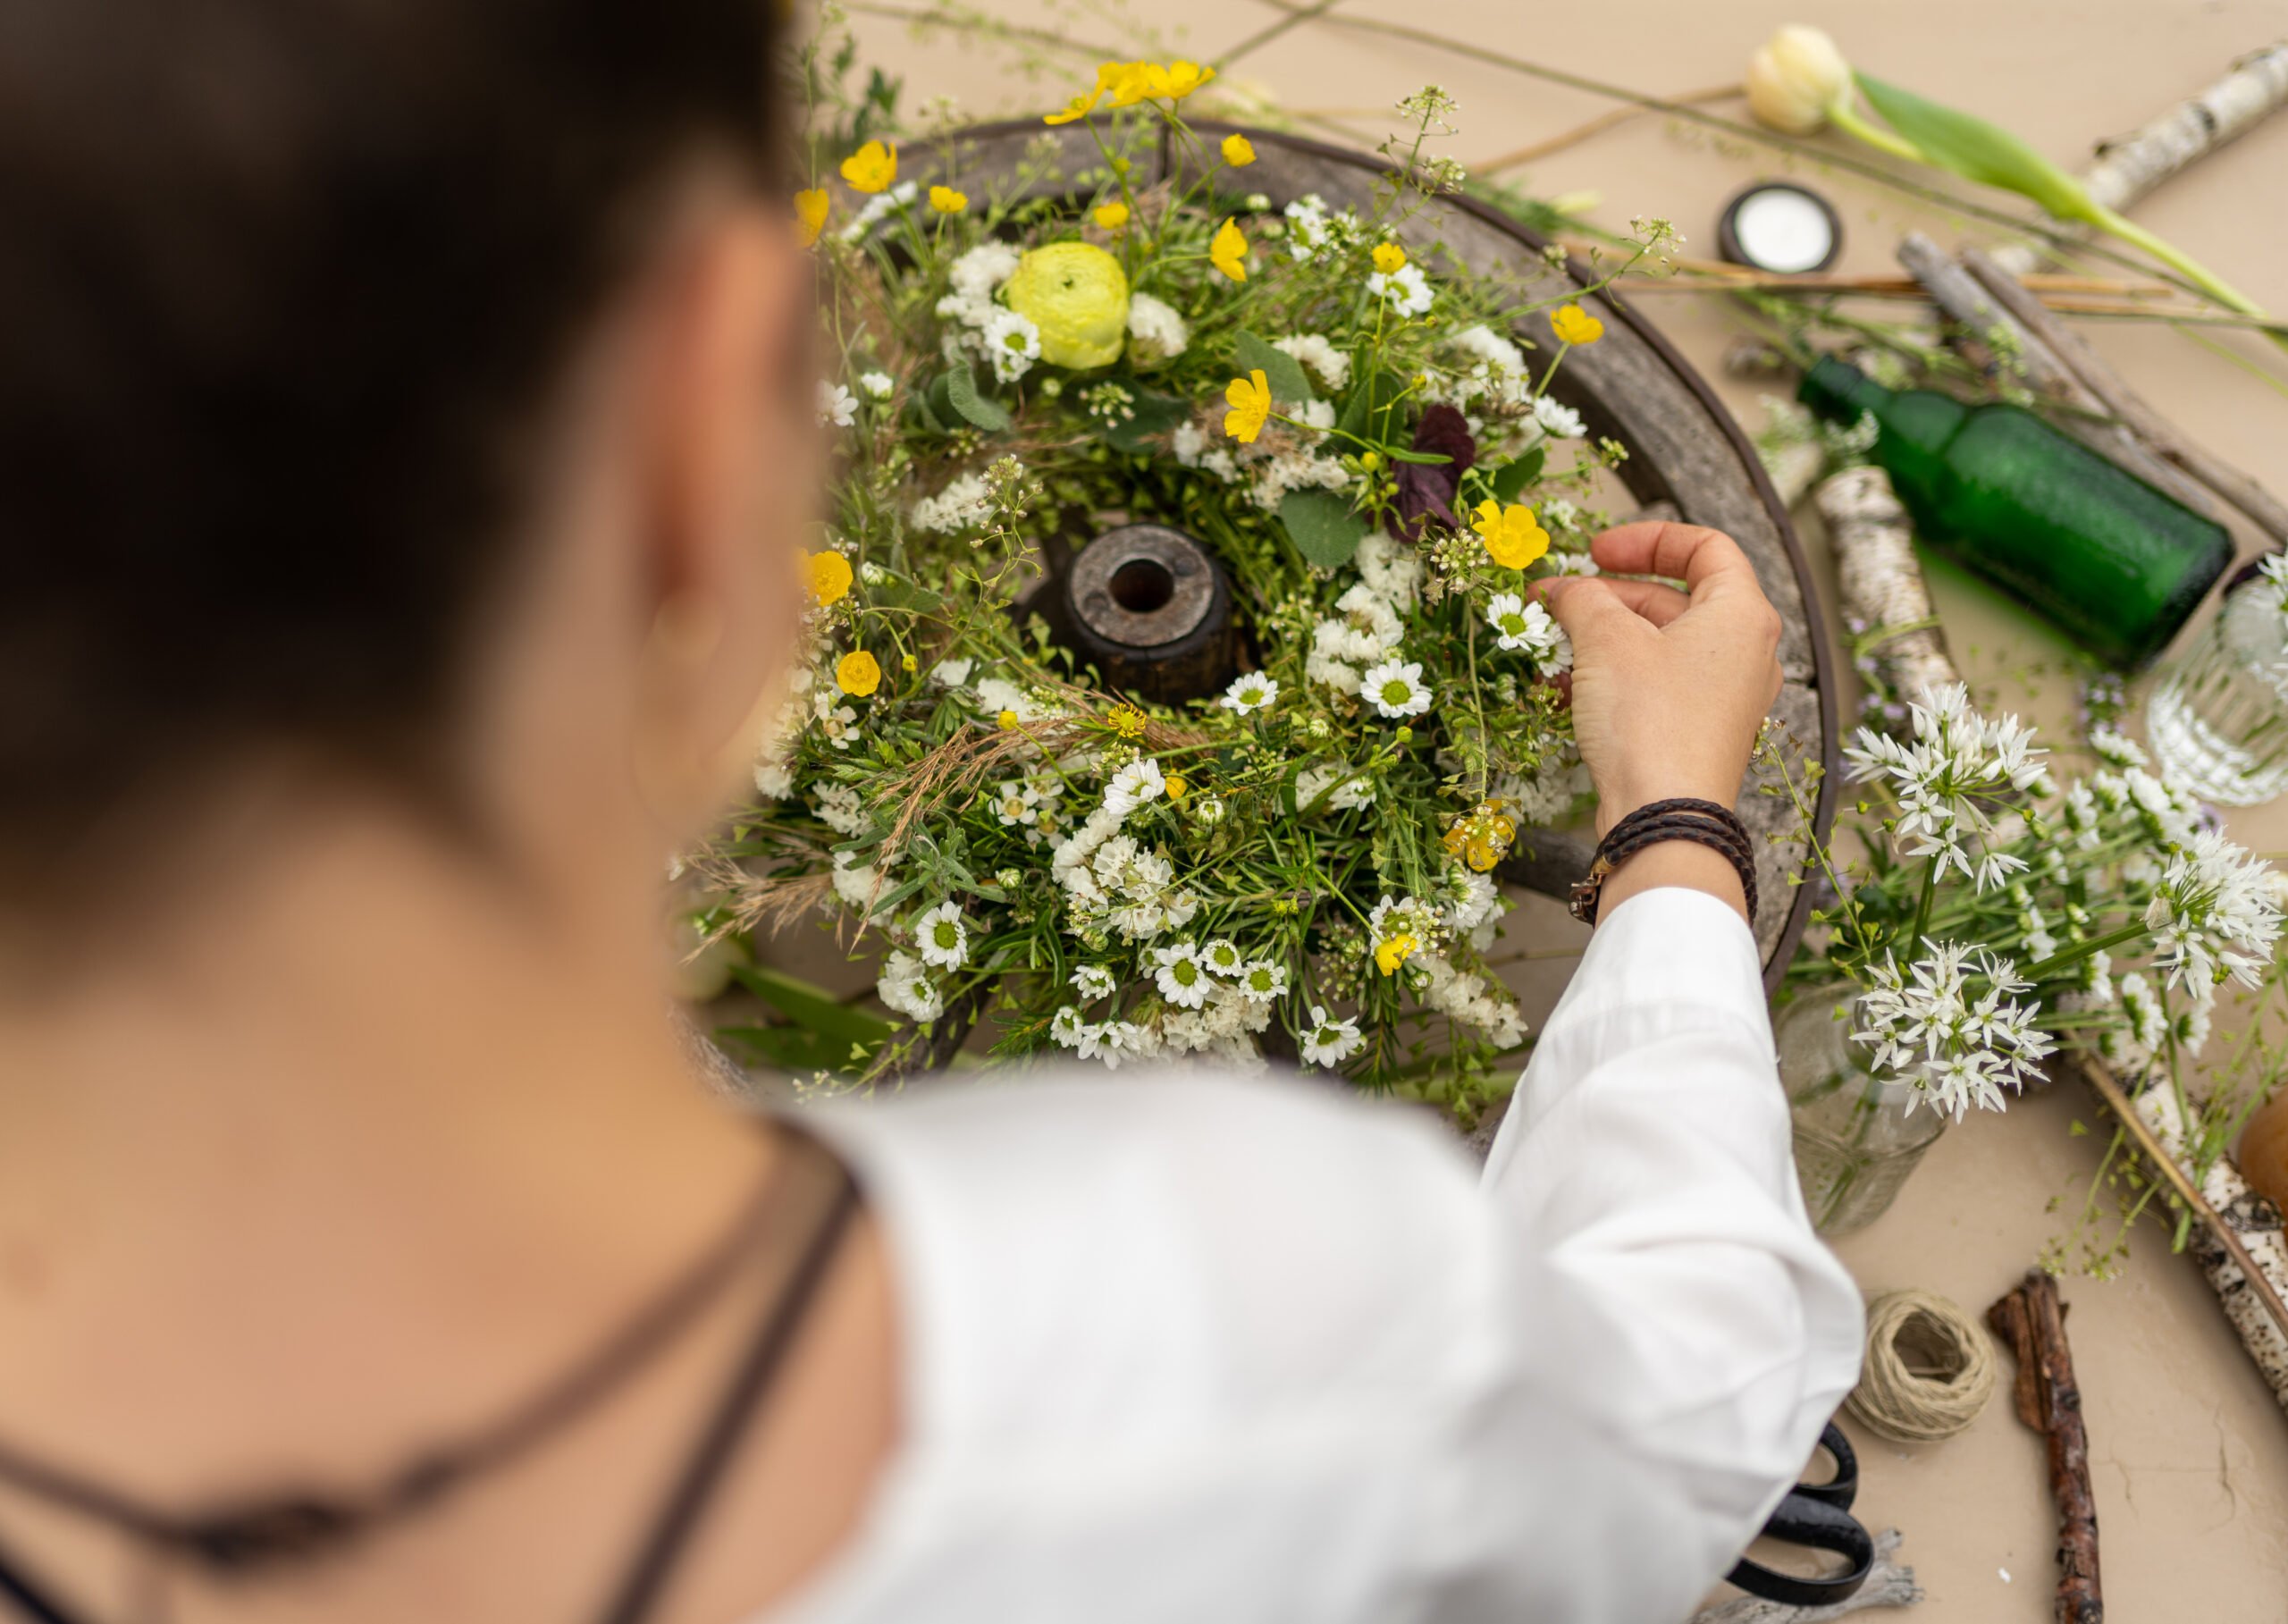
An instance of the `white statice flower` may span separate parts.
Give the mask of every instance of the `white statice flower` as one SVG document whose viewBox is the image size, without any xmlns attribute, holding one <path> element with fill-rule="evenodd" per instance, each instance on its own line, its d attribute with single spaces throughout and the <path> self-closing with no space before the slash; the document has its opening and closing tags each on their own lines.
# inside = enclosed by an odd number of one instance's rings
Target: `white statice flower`
<svg viewBox="0 0 2288 1624">
<path fill-rule="evenodd" d="M 2015 715 L 1986 719 L 1970 706 L 1964 685 L 1950 684 L 1929 690 L 1909 708 L 1914 741 L 1906 744 L 1863 727 L 1845 752 L 1853 780 L 1887 778 L 1900 805 L 1896 829 L 1912 856 L 1933 858 L 1941 876 L 1952 865 L 1983 891 L 2002 884 L 2028 865 L 2016 855 L 1993 849 L 1991 811 L 2014 791 L 2045 795 L 2051 787 L 2031 728 L 2021 727 Z"/>
<path fill-rule="evenodd" d="M 1493 596 L 1486 608 L 1485 622 L 1497 635 L 1497 644 L 1502 650 L 1526 652 L 1533 658 L 1537 667 L 1552 663 L 1561 643 L 1567 645 L 1566 667 L 1569 667 L 1569 641 L 1541 602 L 1527 603 L 1518 593 L 1506 593 Z"/>
<path fill-rule="evenodd" d="M 911 520 L 916 529 L 938 533 L 953 533 L 978 527 L 990 519 L 994 509 L 990 489 L 981 474 L 963 474 L 951 480 L 938 495 L 917 501 L 911 511 Z"/>
<path fill-rule="evenodd" d="M 894 379 L 887 374 L 879 371 L 869 371 L 859 377 L 860 387 L 868 396 L 876 400 L 886 400 L 894 393 L 896 386 Z"/>
<path fill-rule="evenodd" d="M 1355 1018 L 1331 1020 L 1325 1007 L 1314 1005 L 1310 1012 L 1310 1025 L 1299 1038 L 1299 1056 L 1307 1065 L 1328 1067 L 1336 1066 L 1363 1047 L 1364 1041 Z"/>
<path fill-rule="evenodd" d="M 1367 289 L 1372 296 L 1384 299 L 1398 316 L 1409 317 L 1422 316 L 1432 307 L 1435 295 L 1420 268 L 1409 262 L 1393 273 L 1375 272 L 1367 278 Z"/>
<path fill-rule="evenodd" d="M 966 922 L 957 904 L 949 899 L 922 914 L 915 923 L 914 933 L 921 955 L 926 963 L 946 969 L 959 968 L 968 958 L 969 937 Z"/>
<path fill-rule="evenodd" d="M 997 381 L 1010 383 L 1023 377 L 1041 354 L 1039 329 L 1029 317 L 1011 309 L 998 308 L 992 314 L 983 327 L 983 351 L 991 363 Z"/>
<path fill-rule="evenodd" d="M 1351 358 L 1321 333 L 1305 332 L 1271 341 L 1273 347 L 1295 359 L 1332 392 L 1340 392 L 1348 383 Z"/>
<path fill-rule="evenodd" d="M 897 950 L 889 955 L 877 985 L 877 995 L 887 1007 L 923 1025 L 934 1021 L 943 1011 L 942 996 L 929 977 L 921 963 L 911 954 Z"/>
<path fill-rule="evenodd" d="M 838 833 L 846 837 L 858 835 L 867 825 L 868 820 L 858 789 L 845 785 L 821 783 L 815 787 L 813 806 L 819 816 Z"/>
<path fill-rule="evenodd" d="M 1267 960 L 1256 960 L 1245 964 L 1239 980 L 1239 990 L 1246 998 L 1261 1003 L 1268 1003 L 1284 995 L 1289 984 L 1288 972 L 1284 966 Z"/>
<path fill-rule="evenodd" d="M 2281 930 L 2282 914 L 2273 897 L 2267 867 L 2214 829 L 2197 832 L 2189 847 L 2172 856 L 2147 910 L 2145 923 L 2156 937 L 2153 961 L 2171 987 L 2188 980 L 2200 997 L 2229 978 L 2252 988 L 2259 985 Z"/>
<path fill-rule="evenodd" d="M 1213 986 L 1208 969 L 1193 944 L 1180 942 L 1171 947 L 1153 949 L 1153 958 L 1157 966 L 1156 980 L 1163 997 L 1183 1008 L 1197 1009 L 1204 1004 Z"/>
<path fill-rule="evenodd" d="M 1552 439 L 1577 439 L 1585 436 L 1586 426 L 1578 413 L 1545 395 L 1535 398 L 1532 409 L 1535 422 Z"/>
<path fill-rule="evenodd" d="M 1409 961 L 1417 974 L 1416 994 L 1421 1003 L 1454 1022 L 1477 1030 L 1500 1050 L 1517 1047 L 1526 1037 L 1526 1022 L 1511 998 L 1502 989 L 1481 975 L 1458 970 L 1441 955 L 1423 952 Z"/>
<path fill-rule="evenodd" d="M 998 307 L 993 296 L 1014 275 L 1021 264 L 1021 252 L 1010 244 L 990 240 L 960 256 L 948 269 L 949 293 L 936 306 L 936 314 L 971 330 L 971 348 Z"/>
<path fill-rule="evenodd" d="M 957 687 L 968 681 L 976 663 L 973 659 L 965 657 L 941 660 L 933 666 L 929 677 L 932 685 L 943 688 Z"/>
<path fill-rule="evenodd" d="M 1430 709 L 1435 696 L 1423 680 L 1420 662 L 1403 662 L 1392 658 L 1363 672 L 1359 694 L 1383 716 L 1391 719 L 1404 719 L 1421 714 Z"/>
<path fill-rule="evenodd" d="M 1165 782 L 1158 765 L 1147 758 L 1132 762 L 1118 770 L 1104 790 L 1103 808 L 1123 820 L 1142 804 L 1165 794 Z"/>
<path fill-rule="evenodd" d="M 1337 786 L 1325 802 L 1325 812 L 1359 810 L 1373 805 L 1376 795 L 1373 782 L 1363 771 L 1346 766 L 1306 768 L 1297 778 L 1296 793 L 1298 809 L 1307 811 L 1328 793 L 1330 786 Z"/>
<path fill-rule="evenodd" d="M 2031 990 L 2012 960 L 1984 948 L 1925 938 L 1926 955 L 1901 972 L 1889 954 L 1881 966 L 1869 966 L 1872 984 L 1859 995 L 1855 1012 L 1865 1026 L 1850 1038 L 1873 1048 L 1872 1069 L 1910 1083 L 1938 1109 L 1960 1120 L 1973 1105 L 1997 1111 L 2005 1107 L 2004 1088 L 2017 1091 L 2054 1045 L 2038 1027 L 2039 1006 L 2008 1001 L 2013 994 Z M 1987 991 L 1973 997 L 1968 982 L 1984 980 Z"/>
<path fill-rule="evenodd" d="M 1359 584 L 1337 602 L 1347 609 L 1361 588 L 1396 613 L 1413 608 L 1427 573 L 1417 549 L 1381 531 L 1373 531 L 1361 539 L 1353 564 L 1360 576 Z M 1393 647 L 1396 640 L 1394 632 L 1390 639 Z"/>
<path fill-rule="evenodd" d="M 1240 976 L 1247 963 L 1244 955 L 1234 943 L 1226 938 L 1215 938 L 1200 948 L 1200 957 L 1209 969 L 1219 975 L 1229 978 Z"/>
<path fill-rule="evenodd" d="M 820 427 L 849 426 L 854 423 L 857 406 L 857 400 L 845 386 L 821 381 L 817 389 L 816 417 Z"/>
<path fill-rule="evenodd" d="M 1084 1001 L 1093 1002 L 1111 995 L 1116 986 L 1115 977 L 1108 968 L 1099 965 L 1083 965 L 1077 968 L 1070 978 L 1070 983 Z"/>
<path fill-rule="evenodd" d="M 1128 352 L 1132 362 L 1151 363 L 1172 359 L 1183 354 L 1190 345 L 1190 330 L 1182 315 L 1163 300 L 1148 293 L 1131 293 L 1126 326 L 1131 338 Z"/>
<path fill-rule="evenodd" d="M 919 195 L 918 182 L 909 180 L 872 196 L 854 220 L 837 234 L 843 241 L 856 241 L 895 210 L 912 205 Z"/>
<path fill-rule="evenodd" d="M 1275 703 L 1279 691 L 1277 680 L 1265 674 L 1258 672 L 1244 675 L 1234 680 L 1217 702 L 1220 705 L 1243 715 L 1267 709 Z"/>
</svg>

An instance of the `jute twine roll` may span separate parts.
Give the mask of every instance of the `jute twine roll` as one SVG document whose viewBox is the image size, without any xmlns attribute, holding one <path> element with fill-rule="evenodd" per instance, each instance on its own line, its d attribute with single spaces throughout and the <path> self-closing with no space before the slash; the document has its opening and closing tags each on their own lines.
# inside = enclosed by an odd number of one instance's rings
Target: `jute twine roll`
<svg viewBox="0 0 2288 1624">
<path fill-rule="evenodd" d="M 1933 1443 L 1950 1437 L 1967 1428 L 1989 1401 L 1997 1380 L 1997 1359 L 1985 1328 L 1951 1300 L 1929 1291 L 1908 1289 L 1888 1293 L 1869 1305 L 1866 1353 L 1862 1381 L 1845 1402 L 1851 1416 L 1883 1436 L 1903 1443 Z"/>
</svg>

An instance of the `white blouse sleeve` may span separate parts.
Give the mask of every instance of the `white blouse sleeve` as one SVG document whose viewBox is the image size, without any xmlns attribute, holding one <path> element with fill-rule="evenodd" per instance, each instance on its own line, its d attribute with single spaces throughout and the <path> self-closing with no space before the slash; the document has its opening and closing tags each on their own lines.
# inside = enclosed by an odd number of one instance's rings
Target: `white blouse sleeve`
<svg viewBox="0 0 2288 1624">
<path fill-rule="evenodd" d="M 1481 1179 L 1424 1113 L 1356 1103 L 1321 1085 L 1165 1075 L 928 1088 L 898 1102 L 826 1111 L 824 1127 L 858 1169 L 896 1261 L 907 1380 L 904 1439 L 866 1531 L 778 1624 L 1121 1624 L 1549 1620 L 1577 1624 L 1674 1624 L 1751 1537 L 1856 1375 L 1860 1307 L 1849 1279 L 1809 1230 L 1796 1186 L 1753 941 L 1735 913 L 1701 893 L 1661 889 L 1627 901 L 1602 924 L 1537 1048 Z"/>
</svg>

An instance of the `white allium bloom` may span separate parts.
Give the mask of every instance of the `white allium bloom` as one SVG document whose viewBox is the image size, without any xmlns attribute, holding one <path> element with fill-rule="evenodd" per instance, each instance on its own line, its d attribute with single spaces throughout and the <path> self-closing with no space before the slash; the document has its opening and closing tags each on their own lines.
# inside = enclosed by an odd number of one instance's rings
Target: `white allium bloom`
<svg viewBox="0 0 2288 1624">
<path fill-rule="evenodd" d="M 1128 349 L 1131 359 L 1148 362 L 1169 360 L 1184 353 L 1190 342 L 1190 330 L 1179 311 L 1149 293 L 1131 293 L 1126 326 L 1131 340 Z"/>
<path fill-rule="evenodd" d="M 2158 995 L 2141 972 L 2132 972 L 2121 978 L 2118 995 L 2128 1023 L 2127 1036 L 2149 1055 L 2163 1047 L 2167 1037 L 2167 1020 Z"/>
<path fill-rule="evenodd" d="M 1364 1041 L 1355 1019 L 1330 1020 L 1325 1007 L 1314 1005 L 1310 1012 L 1310 1026 L 1299 1039 L 1300 1057 L 1308 1065 L 1331 1067 L 1340 1064 L 1363 1046 Z"/>
<path fill-rule="evenodd" d="M 1165 779 L 1156 762 L 1147 759 L 1132 762 L 1120 770 L 1106 786 L 1103 804 L 1105 809 L 1123 819 L 1145 803 L 1165 794 Z"/>
<path fill-rule="evenodd" d="M 1395 314 L 1409 317 L 1421 316 L 1430 309 L 1434 299 L 1434 293 L 1419 267 L 1409 262 L 1394 273 L 1375 272 L 1367 277 L 1367 285 L 1369 293 L 1388 302 Z"/>
<path fill-rule="evenodd" d="M 1294 358 L 1331 391 L 1341 391 L 1348 382 L 1351 358 L 1321 333 L 1307 332 L 1272 341 L 1273 347 Z"/>
<path fill-rule="evenodd" d="M 918 959 L 904 951 L 892 952 L 878 981 L 877 993 L 886 1006 L 920 1023 L 933 1022 L 943 1010 L 942 997 Z"/>
<path fill-rule="evenodd" d="M 1404 662 L 1392 659 L 1367 669 L 1362 676 L 1360 694 L 1384 718 L 1403 719 L 1426 712 L 1434 700 L 1432 691 L 1423 681 L 1420 662 Z"/>
<path fill-rule="evenodd" d="M 2049 787 L 2041 748 L 2032 745 L 2033 729 L 2021 727 L 2014 715 L 1988 720 L 1970 707 L 1964 685 L 1950 684 L 1929 691 L 1909 708 L 1914 741 L 1907 745 L 1863 727 L 1845 752 L 1855 781 L 1888 778 L 1901 806 L 1896 829 L 1912 856 L 1935 858 L 1938 873 L 1956 867 L 1982 891 L 2006 881 L 2009 873 L 2025 869 L 2023 859 L 1987 848 L 1974 853 L 1970 842 L 1990 847 L 1994 824 L 1989 813 L 2012 790 L 2047 794 Z"/>
<path fill-rule="evenodd" d="M 959 968 L 967 960 L 969 938 L 966 924 L 957 904 L 949 899 L 922 914 L 913 927 L 918 947 L 924 963 L 946 969 Z"/>
<path fill-rule="evenodd" d="M 814 805 L 819 816 L 837 832 L 845 836 L 855 836 L 866 827 L 868 821 L 859 792 L 853 787 L 823 782 L 816 787 Z"/>
<path fill-rule="evenodd" d="M 1030 319 L 1015 311 L 999 307 L 988 318 L 983 327 L 984 349 L 998 380 L 1007 383 L 1022 378 L 1040 355 L 1039 330 Z"/>
<path fill-rule="evenodd" d="M 2091 750 L 2102 760 L 2116 767 L 2144 769 L 2149 766 L 2149 760 L 2141 747 L 2111 726 L 2099 725 L 2090 728 L 2088 737 Z"/>
<path fill-rule="evenodd" d="M 2029 990 L 2031 984 L 2019 978 L 2014 962 L 1986 949 L 1925 938 L 1926 955 L 1901 972 L 1888 953 L 1883 965 L 1869 967 L 1873 984 L 1860 995 L 1855 1010 L 1866 1027 L 1850 1035 L 1874 1048 L 1872 1067 L 1911 1083 L 1928 1096 L 1934 1108 L 1960 1119 L 1973 1104 L 1988 1109 L 2004 1108 L 2003 1088 L 2017 1090 L 2054 1046 L 2037 1025 L 2039 1006 L 2007 1002 L 2010 995 Z M 1983 979 L 1988 990 L 1973 998 L 1966 983 Z"/>
<path fill-rule="evenodd" d="M 1159 967 L 1155 977 L 1162 996 L 1179 1006 L 1198 1009 L 1206 1000 L 1213 984 L 1207 966 L 1193 944 L 1179 943 L 1172 947 L 1155 949 L 1152 955 Z"/>
<path fill-rule="evenodd" d="M 1533 413 L 1535 422 L 1546 434 L 1554 439 L 1578 439 L 1586 434 L 1586 426 L 1578 413 L 1546 396 L 1535 397 L 1533 405 Z"/>
<path fill-rule="evenodd" d="M 1099 965 L 1081 965 L 1070 977 L 1070 983 L 1084 1000 L 1092 1002 L 1110 995 L 1116 989 L 1115 978 L 1108 968 Z"/>
<path fill-rule="evenodd" d="M 917 501 L 910 516 L 916 529 L 942 533 L 953 533 L 983 525 L 992 515 L 992 503 L 989 487 L 981 474 L 964 474 L 951 480 L 938 496 Z"/>
<path fill-rule="evenodd" d="M 820 426 L 847 426 L 854 423 L 857 406 L 856 399 L 845 386 L 822 381 L 818 384 L 816 410 L 817 421 Z"/>
<path fill-rule="evenodd" d="M 1279 690 L 1278 681 L 1265 674 L 1258 672 L 1243 675 L 1232 683 L 1218 702 L 1222 706 L 1243 715 L 1269 708 L 1276 700 Z"/>
<path fill-rule="evenodd" d="M 1358 810 L 1374 804 L 1375 791 L 1371 779 L 1346 766 L 1306 768 L 1299 776 L 1296 789 L 1298 810 L 1308 809 L 1340 778 L 1342 781 L 1327 800 L 1325 811 Z"/>
<path fill-rule="evenodd" d="M 887 400 L 895 391 L 895 381 L 889 374 L 878 371 L 870 371 L 861 375 L 859 382 L 861 387 L 868 396 L 877 400 Z"/>
<path fill-rule="evenodd" d="M 2267 879 L 2268 868 L 2212 828 L 2195 834 L 2190 848 L 2172 857 L 2147 911 L 2146 924 L 2156 935 L 2155 965 L 2166 972 L 2167 985 L 2189 980 L 2198 996 L 2206 994 L 2228 977 L 2251 988 L 2259 986 L 2281 930 L 2282 917 Z"/>
<path fill-rule="evenodd" d="M 1564 635 L 1541 602 L 1527 603 L 1518 593 L 1497 593 L 1487 604 L 1485 621 L 1497 635 L 1497 645 L 1502 650 L 1529 653 L 1538 665 L 1551 660 Z"/>
<path fill-rule="evenodd" d="M 1224 977 L 1237 977 L 1245 967 L 1245 958 L 1234 943 L 1225 938 L 1216 938 L 1207 943 L 1200 950 L 1200 957 L 1209 969 Z"/>
<path fill-rule="evenodd" d="M 970 658 L 941 660 L 934 665 L 930 673 L 930 681 L 934 686 L 947 688 L 958 686 L 968 681 L 975 664 L 974 660 Z"/>
<path fill-rule="evenodd" d="M 1284 966 L 1267 960 L 1256 960 L 1246 964 L 1241 976 L 1239 990 L 1249 999 L 1267 1003 L 1284 994 L 1288 986 L 1288 972 Z"/>
</svg>

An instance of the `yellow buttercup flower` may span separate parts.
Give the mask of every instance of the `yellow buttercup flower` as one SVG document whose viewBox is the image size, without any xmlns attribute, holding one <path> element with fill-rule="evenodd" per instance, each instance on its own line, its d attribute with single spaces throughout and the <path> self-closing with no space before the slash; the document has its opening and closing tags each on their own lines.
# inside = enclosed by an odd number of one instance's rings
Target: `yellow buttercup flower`
<svg viewBox="0 0 2288 1624">
<path fill-rule="evenodd" d="M 1164 784 L 1165 793 L 1171 801 L 1181 801 L 1188 794 L 1189 787 L 1187 781 L 1180 776 L 1170 775 L 1166 778 Z"/>
<path fill-rule="evenodd" d="M 1224 425 L 1227 435 L 1246 444 L 1256 441 L 1269 416 L 1272 400 L 1265 372 L 1256 368 L 1248 378 L 1232 380 L 1227 387 L 1226 399 L 1232 409 L 1226 413 Z"/>
<path fill-rule="evenodd" d="M 1130 216 L 1130 208 L 1124 202 L 1114 201 L 1098 206 L 1092 211 L 1092 216 L 1098 225 L 1107 231 L 1118 230 L 1128 223 Z"/>
<path fill-rule="evenodd" d="M 1107 714 L 1107 720 L 1115 734 L 1124 739 L 1133 740 L 1141 736 L 1147 725 L 1146 718 L 1140 710 L 1132 705 L 1123 704 L 1115 707 Z"/>
<path fill-rule="evenodd" d="M 840 172 L 846 182 L 856 191 L 868 194 L 880 193 L 893 184 L 896 176 L 897 164 L 896 148 L 874 139 L 866 143 L 842 163 Z"/>
<path fill-rule="evenodd" d="M 872 694 L 879 686 L 882 675 L 879 662 L 871 653 L 861 649 L 843 657 L 837 667 L 837 683 L 841 691 L 854 696 L 862 697 Z"/>
<path fill-rule="evenodd" d="M 1015 730 L 1020 725 L 1020 719 L 1017 712 L 1012 709 L 1005 709 L 998 712 L 997 719 L 998 727 L 1003 730 Z"/>
<path fill-rule="evenodd" d="M 1551 317 L 1552 329 L 1562 342 L 1575 346 L 1594 345 L 1603 334 L 1603 326 L 1601 321 L 1591 316 L 1579 304 L 1569 304 L 1557 309 Z"/>
<path fill-rule="evenodd" d="M 1387 276 L 1394 273 L 1405 266 L 1407 256 L 1403 248 L 1394 242 L 1384 242 L 1376 245 L 1372 251 L 1372 259 L 1376 271 Z"/>
<path fill-rule="evenodd" d="M 838 602 L 847 594 L 853 583 L 853 570 L 847 560 L 839 552 L 829 551 L 808 556 L 806 572 L 812 595 L 820 605 L 826 606 Z"/>
<path fill-rule="evenodd" d="M 1392 974 L 1417 950 L 1419 945 L 1413 934 L 1401 932 L 1376 946 L 1375 957 L 1380 972 L 1386 976 Z"/>
<path fill-rule="evenodd" d="M 1101 82 L 1097 89 L 1072 97 L 1065 109 L 1044 116 L 1044 122 L 1050 125 L 1063 125 L 1083 119 L 1092 111 L 1104 94 Z"/>
<path fill-rule="evenodd" d="M 1256 161 L 1256 154 L 1251 144 L 1243 134 L 1234 133 L 1225 137 L 1220 148 L 1227 164 L 1234 167 L 1247 166 Z"/>
<path fill-rule="evenodd" d="M 821 231 L 829 212 L 831 200 L 829 193 L 822 188 L 797 191 L 794 197 L 801 244 L 806 248 L 814 244 Z"/>
<path fill-rule="evenodd" d="M 1004 294 L 1009 308 L 1030 320 L 1039 331 L 1041 358 L 1050 365 L 1080 370 L 1102 366 L 1118 359 L 1124 345 L 1131 293 L 1126 276 L 1117 258 L 1093 244 L 1069 241 L 1047 245 L 1024 253 Z"/>
<path fill-rule="evenodd" d="M 1512 504 L 1505 509 L 1497 502 L 1490 500 L 1480 503 L 1473 514 L 1476 529 L 1489 554 L 1497 564 L 1520 570 L 1545 554 L 1551 546 L 1549 534 L 1538 523 L 1534 509 L 1522 504 Z"/>
<path fill-rule="evenodd" d="M 1244 282 L 1247 279 L 1245 261 L 1248 249 L 1247 240 L 1232 219 L 1227 217 L 1211 242 L 1210 257 L 1215 268 L 1236 282 Z"/>
<path fill-rule="evenodd" d="M 1165 70 L 1156 70 L 1155 93 L 1174 99 L 1182 99 L 1216 77 L 1215 69 L 1187 61 L 1178 61 L 1169 64 Z"/>
<path fill-rule="evenodd" d="M 942 185 L 933 185 L 929 191 L 929 201 L 932 209 L 940 214 L 950 215 L 962 213 L 967 208 L 969 200 L 964 193 Z"/>
<path fill-rule="evenodd" d="M 1106 63 L 1099 66 L 1097 90 L 1098 96 L 1110 95 L 1115 108 L 1132 105 L 1159 92 L 1155 81 L 1162 72 L 1147 62 L 1139 61 L 1129 63 Z"/>
</svg>

